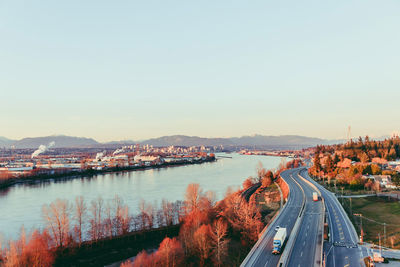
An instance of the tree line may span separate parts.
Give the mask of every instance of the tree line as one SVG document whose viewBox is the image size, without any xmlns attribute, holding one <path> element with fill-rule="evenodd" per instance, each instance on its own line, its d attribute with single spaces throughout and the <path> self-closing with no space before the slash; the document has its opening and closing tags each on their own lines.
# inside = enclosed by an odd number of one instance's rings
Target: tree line
<svg viewBox="0 0 400 267">
<path fill-rule="evenodd" d="M 2 248 L 0 243 L 0 263 L 5 266 L 52 266 L 55 260 L 58 251 L 66 248 L 79 247 L 84 242 L 96 242 L 105 239 L 111 239 L 118 236 L 122 236 L 132 232 L 141 231 L 159 227 L 175 225 L 180 222 L 181 211 L 183 206 L 181 201 L 173 202 L 162 200 L 161 207 L 157 208 L 153 205 L 144 201 L 141 201 L 138 214 L 134 216 L 130 214 L 129 208 L 117 194 L 112 200 L 106 201 L 101 197 L 96 198 L 89 203 L 81 196 L 77 196 L 73 203 L 64 199 L 57 199 L 50 204 L 42 206 L 42 214 L 45 224 L 44 230 L 35 229 L 32 233 L 28 233 L 22 228 L 19 239 L 15 241 L 10 241 Z"/>
<path fill-rule="evenodd" d="M 330 184 L 334 180 L 336 184 L 349 187 L 352 189 L 359 189 L 380 190 L 380 184 L 367 179 L 362 179 L 362 175 L 380 175 L 382 174 L 391 175 L 392 180 L 395 184 L 400 185 L 400 176 L 396 171 L 386 170 L 382 170 L 382 164 L 390 160 L 395 160 L 400 158 L 400 138 L 397 136 L 381 141 L 371 140 L 367 135 L 364 139 L 361 137 L 356 141 L 351 140 L 345 144 L 333 145 L 329 146 L 325 145 L 317 146 L 314 150 L 313 166 L 309 170 L 310 175 L 325 180 Z"/>
</svg>

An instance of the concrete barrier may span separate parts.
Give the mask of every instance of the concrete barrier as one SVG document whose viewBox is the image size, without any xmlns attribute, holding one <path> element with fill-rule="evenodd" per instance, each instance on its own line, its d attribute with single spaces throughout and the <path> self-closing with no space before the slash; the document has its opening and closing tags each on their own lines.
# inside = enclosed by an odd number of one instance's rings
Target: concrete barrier
<svg viewBox="0 0 400 267">
<path fill-rule="evenodd" d="M 305 194 L 303 189 L 298 182 L 294 179 L 293 179 L 298 185 L 302 191 L 303 195 L 303 199 L 302 206 L 295 224 L 294 227 L 293 227 L 286 245 L 286 247 L 282 254 L 277 266 L 279 267 L 283 267 L 287 266 L 288 262 L 289 255 L 290 255 L 293 249 L 294 243 L 297 237 L 299 229 L 299 227 L 301 224 L 303 218 L 303 214 L 305 205 Z"/>
<path fill-rule="evenodd" d="M 318 194 L 321 198 L 322 208 L 322 210 L 320 218 L 320 229 L 318 230 L 321 238 L 321 247 L 319 252 L 317 251 L 316 250 L 316 254 L 318 253 L 318 255 L 316 255 L 316 260 L 317 262 L 319 259 L 319 266 L 322 267 L 323 265 L 323 250 L 324 230 L 324 225 L 326 209 L 325 205 L 325 201 L 319 189 L 311 182 L 307 179 L 300 175 L 301 172 L 299 172 L 299 177 L 313 188 Z M 318 264 L 315 265 L 318 266 Z"/>
</svg>

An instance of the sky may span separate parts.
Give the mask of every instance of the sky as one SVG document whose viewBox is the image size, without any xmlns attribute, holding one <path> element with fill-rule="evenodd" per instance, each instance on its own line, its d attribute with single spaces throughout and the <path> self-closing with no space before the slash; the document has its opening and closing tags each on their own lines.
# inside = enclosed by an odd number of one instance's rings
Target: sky
<svg viewBox="0 0 400 267">
<path fill-rule="evenodd" d="M 400 130 L 400 4 L 398 0 L 372 1 L 368 0 L 306 1 L 238 1 L 232 0 L 206 1 L 126 1 L 76 0 L 60 1 L 46 0 L 36 1 L 0 0 L 0 135 L 13 139 L 60 134 L 94 138 L 99 141 L 124 140 L 128 139 L 137 140 L 166 135 L 181 134 L 209 137 L 227 137 L 257 134 L 270 135 L 293 134 L 333 139 L 346 137 L 347 127 L 351 126 L 353 136 L 382 136 Z"/>
</svg>

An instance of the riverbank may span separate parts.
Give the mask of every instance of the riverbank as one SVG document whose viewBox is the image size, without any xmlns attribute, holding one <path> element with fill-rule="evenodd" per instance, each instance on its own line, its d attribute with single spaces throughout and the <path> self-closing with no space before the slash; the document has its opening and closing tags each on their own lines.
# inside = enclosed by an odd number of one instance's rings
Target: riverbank
<svg viewBox="0 0 400 267">
<path fill-rule="evenodd" d="M 100 170 L 92 169 L 88 169 L 80 171 L 72 171 L 60 174 L 39 175 L 22 177 L 14 178 L 8 178 L 0 181 L 0 191 L 19 184 L 35 184 L 39 182 L 59 180 L 68 180 L 77 178 L 88 177 L 92 177 L 101 174 L 122 172 L 139 171 L 153 169 L 159 169 L 163 168 L 183 166 L 190 165 L 208 163 L 218 160 L 214 157 L 208 156 L 207 158 L 192 161 L 174 162 L 166 162 L 154 165 L 146 166 L 140 166 L 118 167 L 109 168 Z"/>
</svg>

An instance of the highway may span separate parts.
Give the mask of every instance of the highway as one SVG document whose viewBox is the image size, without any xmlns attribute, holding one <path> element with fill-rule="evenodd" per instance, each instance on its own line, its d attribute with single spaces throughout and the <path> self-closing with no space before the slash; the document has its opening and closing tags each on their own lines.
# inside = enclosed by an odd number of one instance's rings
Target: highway
<svg viewBox="0 0 400 267">
<path fill-rule="evenodd" d="M 321 260 L 321 251 L 323 242 L 322 238 L 323 214 L 324 211 L 322 202 L 320 196 L 318 201 L 313 201 L 312 193 L 317 191 L 308 184 L 298 177 L 293 177 L 297 180 L 304 190 L 306 199 L 304 211 L 301 224 L 288 261 L 288 266 L 295 266 L 299 267 L 303 266 L 307 267 L 312 266 L 320 266 Z"/>
<path fill-rule="evenodd" d="M 288 183 L 290 190 L 288 201 L 274 221 L 269 226 L 247 256 L 241 265 L 242 266 L 277 266 L 281 255 L 272 255 L 273 239 L 276 232 L 275 229 L 278 226 L 287 228 L 287 236 L 289 237 L 293 227 L 300 212 L 304 198 L 303 191 L 298 184 L 293 178 L 293 176 L 297 175 L 301 169 L 293 169 L 282 172 L 281 177 Z"/>
<path fill-rule="evenodd" d="M 328 221 L 330 232 L 330 241 L 324 243 L 324 255 L 327 267 L 333 266 L 334 267 L 338 266 L 342 267 L 364 266 L 362 258 L 368 255 L 366 249 L 358 245 L 358 236 L 353 226 L 346 213 L 337 199 L 333 194 L 311 179 L 308 174 L 306 169 L 301 171 L 300 175 L 314 184 L 320 191 L 324 199 L 328 216 Z"/>
</svg>

